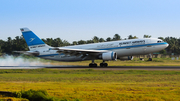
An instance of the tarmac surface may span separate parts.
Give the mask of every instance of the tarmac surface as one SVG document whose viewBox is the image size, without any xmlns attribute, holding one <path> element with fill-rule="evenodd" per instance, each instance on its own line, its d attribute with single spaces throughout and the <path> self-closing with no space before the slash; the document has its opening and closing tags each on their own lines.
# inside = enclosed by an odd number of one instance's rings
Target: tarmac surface
<svg viewBox="0 0 180 101">
<path fill-rule="evenodd" d="M 38 69 L 42 68 L 55 69 L 68 70 L 87 69 L 102 70 L 180 70 L 180 66 L 117 66 L 101 67 L 96 67 L 80 66 L 0 66 L 0 69 Z"/>
</svg>

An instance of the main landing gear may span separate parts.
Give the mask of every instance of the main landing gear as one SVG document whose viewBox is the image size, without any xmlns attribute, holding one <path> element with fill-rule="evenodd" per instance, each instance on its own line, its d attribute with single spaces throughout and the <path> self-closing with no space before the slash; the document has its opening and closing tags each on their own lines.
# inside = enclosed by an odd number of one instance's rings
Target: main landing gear
<svg viewBox="0 0 180 101">
<path fill-rule="evenodd" d="M 92 59 L 92 63 L 89 64 L 89 67 L 97 67 L 97 64 L 93 62 L 95 61 L 93 60 Z M 107 67 L 108 66 L 107 62 L 106 64 L 104 60 L 101 64 L 100 62 L 100 67 Z"/>
<path fill-rule="evenodd" d="M 94 64 L 94 60 L 92 60 L 92 63 L 89 64 L 89 67 L 97 67 L 97 64 L 95 62 Z"/>
<path fill-rule="evenodd" d="M 100 67 L 107 67 L 108 66 L 107 62 L 106 64 L 104 60 L 101 64 L 100 62 Z"/>
</svg>

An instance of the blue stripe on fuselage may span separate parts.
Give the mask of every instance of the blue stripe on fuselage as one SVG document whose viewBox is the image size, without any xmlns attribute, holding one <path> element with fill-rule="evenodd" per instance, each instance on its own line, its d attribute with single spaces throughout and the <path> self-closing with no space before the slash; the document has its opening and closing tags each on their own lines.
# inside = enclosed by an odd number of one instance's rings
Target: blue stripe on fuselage
<svg viewBox="0 0 180 101">
<path fill-rule="evenodd" d="M 133 45 L 133 46 L 122 46 L 122 47 L 104 48 L 104 49 L 97 49 L 97 50 L 114 50 L 114 49 L 123 49 L 123 48 L 135 48 L 135 47 L 137 48 L 137 47 L 143 47 L 143 46 L 155 46 L 155 45 L 163 45 L 164 44 L 165 45 L 165 44 L 168 44 L 165 42 L 164 43 L 142 44 L 142 45 Z M 48 56 L 55 56 L 55 55 L 59 55 L 59 54 L 47 54 L 47 55 L 39 55 L 38 57 L 48 57 Z M 64 54 L 60 54 L 60 55 L 64 55 Z M 112 54 L 113 54 L 113 53 Z M 112 55 L 113 56 L 113 55 Z M 113 58 L 113 57 L 112 57 Z"/>
</svg>

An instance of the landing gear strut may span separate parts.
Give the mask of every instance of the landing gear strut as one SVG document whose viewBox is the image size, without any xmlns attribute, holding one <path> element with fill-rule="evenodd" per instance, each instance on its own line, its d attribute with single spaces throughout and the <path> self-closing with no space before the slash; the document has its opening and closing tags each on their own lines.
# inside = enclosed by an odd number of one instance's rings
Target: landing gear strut
<svg viewBox="0 0 180 101">
<path fill-rule="evenodd" d="M 152 61 L 152 56 L 153 55 L 149 54 L 149 58 L 148 61 Z"/>
<path fill-rule="evenodd" d="M 104 60 L 101 64 L 100 62 L 100 67 L 107 67 L 108 66 L 107 62 L 106 64 Z"/>
<path fill-rule="evenodd" d="M 89 64 L 89 67 L 97 67 L 97 64 L 95 62 L 94 64 L 94 60 L 92 60 L 92 63 Z"/>
</svg>

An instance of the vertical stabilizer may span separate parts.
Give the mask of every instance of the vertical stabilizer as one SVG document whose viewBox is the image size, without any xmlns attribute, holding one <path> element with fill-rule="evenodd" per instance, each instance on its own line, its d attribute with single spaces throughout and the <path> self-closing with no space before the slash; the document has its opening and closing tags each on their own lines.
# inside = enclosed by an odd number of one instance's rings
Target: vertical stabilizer
<svg viewBox="0 0 180 101">
<path fill-rule="evenodd" d="M 30 30 L 27 28 L 20 28 L 20 29 L 25 40 L 30 50 L 30 51 L 35 50 L 40 50 L 45 48 L 49 48 L 51 47 L 46 44 L 37 36 Z"/>
</svg>

